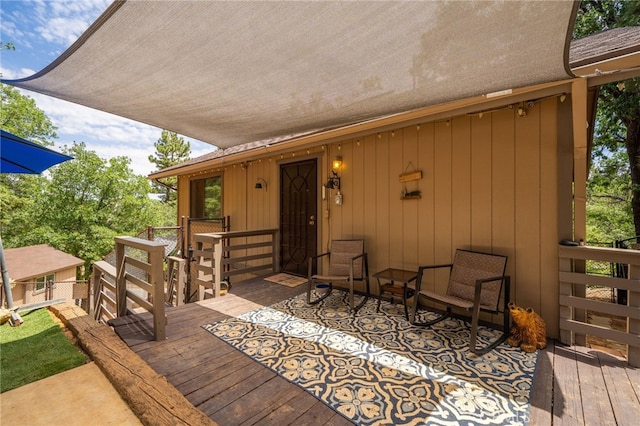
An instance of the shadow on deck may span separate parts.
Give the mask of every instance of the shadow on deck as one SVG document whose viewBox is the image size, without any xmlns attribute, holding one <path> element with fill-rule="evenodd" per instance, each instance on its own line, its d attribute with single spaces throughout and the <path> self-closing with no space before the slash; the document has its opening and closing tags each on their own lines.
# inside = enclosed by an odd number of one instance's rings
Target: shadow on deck
<svg viewBox="0 0 640 426">
<path fill-rule="evenodd" d="M 111 321 L 115 331 L 131 349 L 136 353 L 156 372 L 167 379 L 188 401 L 220 425 L 258 424 L 297 425 L 333 424 L 338 425 L 351 423 L 311 395 L 204 330 L 201 326 L 286 299 L 305 292 L 305 285 L 291 288 L 259 279 L 234 284 L 228 296 L 167 309 L 167 340 L 154 341 L 150 314 L 124 317 Z M 625 361 L 603 352 L 583 347 L 568 347 L 550 340 L 548 347 L 540 353 L 533 386 L 529 425 L 572 424 L 579 425 L 592 424 L 632 425 L 640 418 L 640 370 L 629 367 Z"/>
</svg>

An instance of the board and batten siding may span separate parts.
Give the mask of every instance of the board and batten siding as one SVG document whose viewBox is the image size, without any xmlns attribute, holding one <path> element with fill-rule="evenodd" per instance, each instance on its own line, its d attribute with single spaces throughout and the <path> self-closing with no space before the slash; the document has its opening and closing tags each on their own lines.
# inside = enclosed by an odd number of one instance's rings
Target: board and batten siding
<svg viewBox="0 0 640 426">
<path fill-rule="evenodd" d="M 228 165 L 218 171 L 224 174 L 224 214 L 230 216 L 233 230 L 274 228 L 279 226 L 279 164 L 317 157 L 319 186 L 330 176 L 331 160 L 339 154 L 343 161 L 340 174 L 344 201 L 342 205 L 333 204 L 334 190 L 327 190 L 326 200 L 318 190 L 318 251 L 326 251 L 332 239 L 364 238 L 371 273 L 389 267 L 415 269 L 421 265 L 450 263 L 457 248 L 485 251 L 508 256 L 507 272 L 512 278 L 511 298 L 519 304 L 534 308 L 548 322 L 548 333 L 552 338 L 558 336 L 558 266 L 557 245 L 560 238 L 559 223 L 571 223 L 558 217 L 569 213 L 559 213 L 559 194 L 566 198 L 568 182 L 558 181 L 570 179 L 570 173 L 559 173 L 559 152 L 572 149 L 571 134 L 559 135 L 558 124 L 560 110 L 565 108 L 555 96 L 534 103 L 522 119 L 511 108 L 482 114 L 466 115 L 338 141 L 311 148 L 256 157 L 247 165 Z M 447 270 L 425 272 L 425 287 L 438 291 L 445 291 Z M 399 181 L 399 174 L 413 170 L 422 170 L 422 180 L 403 183 Z M 421 190 L 421 199 L 400 199 L 405 185 L 408 191 Z M 254 189 L 259 177 L 268 183 L 262 190 Z"/>
</svg>

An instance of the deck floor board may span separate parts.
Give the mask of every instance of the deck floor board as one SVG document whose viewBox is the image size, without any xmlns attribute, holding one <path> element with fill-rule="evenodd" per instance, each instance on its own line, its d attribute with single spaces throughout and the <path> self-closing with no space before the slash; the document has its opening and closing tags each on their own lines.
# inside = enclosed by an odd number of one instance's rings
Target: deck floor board
<svg viewBox="0 0 640 426">
<path fill-rule="evenodd" d="M 208 374 L 204 373 L 192 381 L 186 382 L 181 385 L 176 385 L 179 390 L 185 389 L 182 393 L 196 405 L 200 404 L 212 396 L 212 391 L 215 396 L 218 388 L 222 390 L 232 387 L 245 380 L 249 377 L 263 369 L 268 372 L 271 371 L 254 362 L 249 358 L 240 354 L 232 353 L 226 363 L 220 366 L 220 368 Z"/>
<path fill-rule="evenodd" d="M 554 345 L 553 341 L 549 341 L 547 346 L 544 350 L 540 351 L 536 369 L 530 401 L 530 410 L 529 417 L 531 424 L 550 424 L 552 415 L 554 379 L 553 371 L 554 351 Z"/>
<path fill-rule="evenodd" d="M 196 402 L 194 405 L 203 411 L 207 415 L 221 424 L 226 424 L 220 422 L 221 418 L 218 414 L 219 411 L 230 405 L 237 405 L 239 410 L 243 408 L 240 405 L 236 404 L 237 400 L 252 390 L 258 385 L 275 377 L 275 374 L 262 366 L 253 363 L 237 371 L 237 374 L 232 374 L 213 382 L 199 393 L 200 399 L 192 395 L 186 398 Z M 197 404 L 198 399 L 202 401 Z"/>
<path fill-rule="evenodd" d="M 599 354 L 598 357 L 601 363 L 604 379 L 615 418 L 618 424 L 638 424 L 640 417 L 640 407 L 637 403 L 637 396 L 627 374 L 625 374 L 625 365 L 619 360 L 605 354 Z"/>
<path fill-rule="evenodd" d="M 289 386 L 283 387 L 278 376 L 274 375 L 271 379 L 267 380 L 238 399 L 236 404 L 230 405 L 219 411 L 220 415 L 228 411 L 232 413 L 234 421 L 238 421 L 238 424 L 254 424 L 258 423 L 262 424 L 262 420 L 281 406 L 295 396 L 301 396 L 303 391 L 296 386 L 294 387 Z M 251 410 L 246 410 L 241 407 L 251 407 Z"/>
<path fill-rule="evenodd" d="M 607 393 L 607 387 L 604 379 L 600 361 L 597 355 L 590 352 L 588 348 L 581 347 L 576 351 L 577 357 L 581 360 L 577 363 L 580 391 L 580 396 L 582 401 L 582 405 L 589 408 L 584 417 L 585 425 L 615 425 L 615 419 L 612 407 L 607 398 L 600 397 Z"/>
<path fill-rule="evenodd" d="M 163 376 L 195 406 L 220 425 L 349 425 L 349 421 L 303 390 L 206 331 L 201 326 L 263 306 L 267 306 L 305 292 L 307 286 L 288 287 L 259 279 L 234 284 L 228 296 L 167 309 L 167 339 L 160 342 L 153 341 L 151 315 L 145 314 L 115 319 L 114 328 L 123 341 L 158 373 Z M 634 425 L 640 417 L 640 369 L 630 368 L 626 362 L 606 353 L 583 347 L 568 347 L 549 339 L 548 347 L 540 352 L 531 394 L 530 425 Z"/>
<path fill-rule="evenodd" d="M 578 376 L 577 358 L 576 353 L 568 348 L 559 346 L 555 346 L 554 371 L 554 375 L 556 379 L 554 386 L 554 400 L 553 407 L 554 425 L 584 425 L 585 423 L 580 391 L 580 382 Z"/>
<path fill-rule="evenodd" d="M 303 398 L 302 395 L 305 391 L 299 388 L 296 393 L 292 393 L 290 398 L 266 416 L 260 419 L 260 425 L 272 425 L 293 424 L 300 418 L 299 424 L 313 424 L 313 422 L 309 422 L 307 418 L 301 419 L 309 409 L 310 410 L 315 404 L 324 404 L 314 398 Z M 251 422 L 255 419 L 250 419 L 248 424 L 254 424 Z"/>
</svg>

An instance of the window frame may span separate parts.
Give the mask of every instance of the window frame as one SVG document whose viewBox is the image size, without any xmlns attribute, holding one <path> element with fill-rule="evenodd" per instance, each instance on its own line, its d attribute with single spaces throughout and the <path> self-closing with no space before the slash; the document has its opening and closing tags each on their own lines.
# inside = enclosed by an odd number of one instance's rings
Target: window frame
<svg viewBox="0 0 640 426">
<path fill-rule="evenodd" d="M 51 273 L 46 275 L 37 277 L 33 282 L 33 295 L 44 293 L 47 289 L 47 282 L 55 282 L 55 273 Z"/>
<path fill-rule="evenodd" d="M 224 181 L 222 173 L 216 173 L 195 178 L 189 179 L 189 217 L 207 219 L 216 219 L 224 217 L 224 207 L 223 203 L 224 197 Z M 214 179 L 219 180 L 220 191 L 219 200 L 219 215 L 209 216 L 206 215 L 206 181 Z M 203 183 L 201 188 L 196 185 Z"/>
</svg>

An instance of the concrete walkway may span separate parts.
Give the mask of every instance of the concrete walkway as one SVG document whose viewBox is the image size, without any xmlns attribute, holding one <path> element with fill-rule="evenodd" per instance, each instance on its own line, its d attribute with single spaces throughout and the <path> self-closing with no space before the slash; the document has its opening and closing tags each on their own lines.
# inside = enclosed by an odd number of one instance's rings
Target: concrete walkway
<svg viewBox="0 0 640 426">
<path fill-rule="evenodd" d="M 70 425 L 141 425 L 140 421 L 133 413 L 94 361 L 81 366 L 0 394 L 0 425 L 26 425 L 33 426 Z"/>
</svg>

